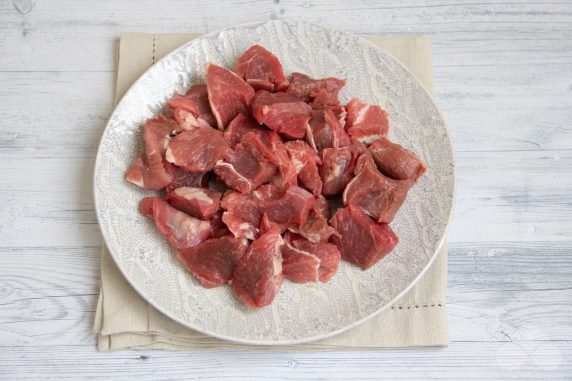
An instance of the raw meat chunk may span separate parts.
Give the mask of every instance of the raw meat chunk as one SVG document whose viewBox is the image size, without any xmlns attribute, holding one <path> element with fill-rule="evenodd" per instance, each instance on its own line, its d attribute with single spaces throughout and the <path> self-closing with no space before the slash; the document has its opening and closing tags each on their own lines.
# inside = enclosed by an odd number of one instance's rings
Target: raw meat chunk
<svg viewBox="0 0 572 381">
<path fill-rule="evenodd" d="M 349 136 L 365 144 L 370 144 L 379 139 L 386 136 L 388 132 L 388 120 L 387 113 L 378 106 L 365 103 L 356 98 L 352 98 L 346 107 L 347 117 L 345 128 Z"/>
<path fill-rule="evenodd" d="M 320 106 L 316 108 L 322 108 L 326 105 L 336 105 L 339 103 L 338 98 L 339 92 L 345 84 L 345 80 L 338 79 L 333 77 L 315 80 L 304 74 L 295 72 L 292 74 L 290 83 L 286 93 L 287 93 L 305 102 L 313 101 Z"/>
<path fill-rule="evenodd" d="M 166 160 L 191 172 L 206 172 L 212 170 L 217 162 L 222 159 L 228 154 L 233 151 L 223 137 L 223 133 L 214 129 L 199 128 L 188 131 L 184 131 L 171 140 L 169 144 L 165 155 Z"/>
<path fill-rule="evenodd" d="M 335 236 L 331 239 L 337 246 L 341 252 L 342 258 L 360 267 L 365 270 L 371 267 L 385 256 L 390 253 L 398 242 L 398 238 L 388 224 L 377 224 L 368 216 L 358 208 L 350 205 L 350 206 L 337 211 L 330 221 L 332 225 L 339 233 L 340 237 Z"/>
<path fill-rule="evenodd" d="M 313 208 L 309 211 L 307 219 L 305 223 L 299 227 L 295 226 L 288 227 L 290 231 L 298 234 L 313 243 L 323 242 L 327 242 L 332 235 L 336 234 L 335 229 L 328 225 L 328 221 L 320 209 L 317 201 Z"/>
<path fill-rule="evenodd" d="M 253 194 L 243 194 L 232 191 L 227 191 L 223 196 L 221 202 L 221 206 L 225 211 L 223 214 L 222 219 L 234 236 L 238 238 L 245 238 L 253 240 L 258 236 L 261 216 L 257 206 L 257 197 Z"/>
<path fill-rule="evenodd" d="M 288 87 L 288 81 L 284 73 L 281 65 L 277 57 L 260 45 L 254 45 L 241 55 L 235 69 L 236 73 L 247 81 L 253 87 L 258 90 L 262 89 L 270 91 L 278 90 L 282 90 Z"/>
<path fill-rule="evenodd" d="M 335 244 L 324 242 L 313 243 L 305 239 L 297 237 L 290 237 L 287 240 L 291 246 L 298 250 L 315 256 L 319 259 L 318 280 L 322 282 L 326 282 L 330 280 L 337 271 L 341 258 L 341 252 Z M 284 269 L 285 275 L 287 271 Z"/>
<path fill-rule="evenodd" d="M 327 196 L 335 195 L 343 192 L 347 184 L 352 180 L 355 163 L 355 155 L 351 147 L 344 147 L 339 149 L 333 148 L 327 148 L 322 151 L 322 165 L 320 168 L 320 174 L 323 184 L 322 193 Z"/>
<path fill-rule="evenodd" d="M 163 165 L 163 159 L 170 137 L 171 132 L 178 131 L 179 127 L 175 120 L 160 115 L 146 121 L 143 128 L 144 150 L 144 154 L 137 158 L 127 172 L 126 179 L 136 185 L 151 190 L 160 190 L 172 181 L 172 177 Z"/>
<path fill-rule="evenodd" d="M 212 237 L 217 238 L 223 237 L 223 236 L 232 234 L 222 219 L 223 213 L 224 211 L 221 209 L 214 214 L 210 220 L 212 231 Z"/>
<path fill-rule="evenodd" d="M 217 123 L 212 113 L 209 102 L 207 88 L 206 84 L 195 84 L 189 89 L 185 95 L 177 94 L 170 99 L 167 104 L 173 114 L 181 129 L 188 130 L 195 128 L 199 128 L 216 127 Z"/>
<path fill-rule="evenodd" d="M 245 113 L 249 110 L 249 106 L 254 94 L 254 89 L 241 78 L 233 72 L 228 69 L 209 63 L 206 66 L 206 76 L 208 96 L 212 112 L 217 122 L 217 125 L 220 130 L 224 130 L 229 123 L 240 113 Z"/>
<path fill-rule="evenodd" d="M 414 153 L 397 144 L 390 142 L 387 138 L 382 138 L 370 145 L 369 149 L 378 169 L 386 176 L 395 180 L 412 180 L 417 181 L 425 172 L 427 168 L 425 163 L 418 158 Z"/>
<path fill-rule="evenodd" d="M 262 158 L 259 159 L 246 149 L 240 143 L 234 151 L 226 155 L 224 159 L 217 162 L 215 166 L 214 171 L 222 180 L 226 185 L 242 193 L 247 193 L 255 189 L 260 185 L 269 181 L 274 175 L 277 169 L 270 162 Z"/>
<path fill-rule="evenodd" d="M 205 241 L 194 247 L 187 249 L 178 251 L 177 257 L 205 288 L 211 288 L 223 285 L 231 279 L 237 262 L 244 253 L 247 247 L 247 241 L 235 238 L 231 236 L 226 236 L 219 238 L 212 238 Z"/>
<path fill-rule="evenodd" d="M 172 207 L 165 201 L 158 197 L 146 197 L 140 201 L 140 212 L 144 215 L 153 219 L 157 227 L 173 247 L 180 250 L 195 246 L 207 239 L 211 236 L 212 232 L 211 226 L 209 222 L 200 220 L 190 216 Z"/>
<path fill-rule="evenodd" d="M 311 191 L 316 197 L 320 195 L 322 190 L 322 183 L 317 166 L 322 164 L 320 157 L 318 155 L 309 145 L 302 141 L 298 140 L 295 140 L 284 143 L 292 163 L 302 186 Z"/>
<path fill-rule="evenodd" d="M 311 107 L 307 104 L 281 92 L 273 93 L 263 90 L 257 92 L 252 101 L 252 110 L 254 118 L 261 124 L 265 124 L 267 127 L 292 138 L 302 138 L 305 136 L 308 124 L 311 114 Z"/>
<path fill-rule="evenodd" d="M 166 169 L 172 177 L 172 181 L 164 188 L 167 193 L 177 188 L 182 187 L 207 187 L 209 180 L 209 172 L 198 172 L 196 173 L 190 172 L 182 168 L 168 162 L 164 159 L 163 164 Z"/>
<path fill-rule="evenodd" d="M 275 133 L 275 132 L 266 129 L 260 125 L 251 117 L 241 113 L 236 116 L 230 123 L 224 132 L 224 136 L 227 140 L 232 148 L 242 141 L 243 138 L 247 133 L 252 132 L 261 137 L 262 141 L 270 141 L 270 134 Z"/>
<path fill-rule="evenodd" d="M 312 118 L 306 136 L 306 138 L 309 143 L 316 151 L 320 152 L 325 148 L 339 148 L 351 145 L 351 140 L 340 124 L 340 123 L 333 111 L 328 109 L 324 110 L 314 110 L 312 113 Z"/>
<path fill-rule="evenodd" d="M 413 184 L 413 180 L 393 180 L 382 175 L 377 169 L 370 155 L 366 153 L 360 156 L 357 166 L 361 168 L 356 176 L 347 186 L 343 194 L 343 201 L 346 206 L 351 204 L 360 208 L 366 213 L 379 222 L 390 223 L 393 219 L 405 200 L 408 192 Z"/>
<path fill-rule="evenodd" d="M 281 143 L 277 143 L 272 146 L 277 162 L 277 172 L 271 181 L 279 190 L 284 190 L 291 186 L 297 186 L 297 176 L 296 169 L 294 165 L 289 156 L 288 151 L 285 145 Z"/>
<path fill-rule="evenodd" d="M 299 227 L 306 223 L 309 213 L 315 203 L 315 198 L 307 191 L 297 186 L 291 186 L 278 198 L 263 198 L 259 200 L 258 207 L 261 213 L 267 216 L 268 221 L 272 222 L 280 226 L 281 230 L 285 231 L 291 226 Z"/>
<path fill-rule="evenodd" d="M 223 194 L 207 188 L 187 187 L 181 187 L 172 191 L 167 194 L 167 200 L 170 205 L 194 217 L 206 220 L 211 219 L 216 212 L 220 209 L 220 201 Z"/>
<path fill-rule="evenodd" d="M 262 235 L 251 243 L 246 252 L 239 260 L 236 266 L 231 282 L 230 282 L 236 296 L 244 302 L 248 307 L 262 307 L 270 304 L 273 300 L 279 289 L 284 277 L 282 273 L 282 263 L 281 248 L 284 242 L 277 229 L 274 229 Z"/>
<path fill-rule="evenodd" d="M 287 242 L 282 247 L 281 251 L 283 260 L 282 266 L 284 277 L 289 280 L 296 283 L 316 282 L 319 278 L 320 259 L 314 254 L 301 250 L 295 248 Z"/>
</svg>

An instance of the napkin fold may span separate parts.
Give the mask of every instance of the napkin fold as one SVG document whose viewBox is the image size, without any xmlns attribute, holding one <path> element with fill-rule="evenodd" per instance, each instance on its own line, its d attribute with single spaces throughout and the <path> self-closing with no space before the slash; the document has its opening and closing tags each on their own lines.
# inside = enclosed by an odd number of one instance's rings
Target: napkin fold
<svg viewBox="0 0 572 381">
<path fill-rule="evenodd" d="M 415 286 L 397 302 L 373 318 L 356 327 L 330 338 L 312 343 L 283 347 L 271 347 L 283 350 L 295 350 L 317 348 L 341 349 L 422 346 L 446 346 L 448 342 L 448 330 L 446 310 L 447 266 L 447 247 L 445 243 L 433 264 Z M 125 280 L 105 247 L 103 247 L 101 263 L 101 286 L 95 319 L 94 331 L 97 335 L 97 348 L 101 351 L 128 349 L 148 349 L 191 350 L 207 348 L 245 347 L 238 344 L 230 343 L 198 333 L 170 319 L 150 306 Z M 116 81 L 115 104 L 120 99 L 132 83 L 159 59 L 174 49 L 198 36 L 198 34 L 158 34 L 126 33 L 121 36 L 118 48 Z M 431 41 L 428 36 L 398 37 L 368 36 L 369 40 L 383 48 L 403 63 L 432 91 Z"/>
</svg>

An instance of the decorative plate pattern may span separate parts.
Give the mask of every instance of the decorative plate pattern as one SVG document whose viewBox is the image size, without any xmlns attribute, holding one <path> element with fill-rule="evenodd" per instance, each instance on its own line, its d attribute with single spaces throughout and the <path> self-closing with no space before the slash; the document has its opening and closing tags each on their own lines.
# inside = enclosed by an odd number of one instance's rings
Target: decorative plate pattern
<svg viewBox="0 0 572 381">
<path fill-rule="evenodd" d="M 445 123 L 431 96 L 415 77 L 398 61 L 370 42 L 347 33 L 300 22 L 273 21 L 234 27 L 202 36 L 174 51 L 150 68 L 128 91 L 111 116 L 100 143 L 94 177 L 94 192 L 98 220 L 107 246 L 122 273 L 142 297 L 167 316 L 190 328 L 222 339 L 249 344 L 271 345 L 301 343 L 325 338 L 350 328 L 380 312 L 408 290 L 429 266 L 442 243 L 451 216 L 455 181 L 453 151 Z M 285 281 L 272 306 L 251 311 L 234 298 L 229 287 L 205 289 L 178 263 L 173 252 L 150 221 L 138 213 L 138 203 L 142 197 L 151 194 L 125 181 L 124 176 L 129 165 L 141 150 L 141 126 L 143 121 L 161 110 L 174 92 L 184 92 L 191 84 L 204 81 L 204 66 L 207 61 L 232 68 L 239 54 L 255 43 L 261 44 L 278 56 L 287 72 L 298 71 L 317 77 L 335 76 L 348 79 L 340 97 L 345 103 L 353 95 L 365 101 L 382 105 L 390 114 L 390 138 L 417 153 L 428 165 L 428 172 L 413 189 L 392 225 L 401 240 L 395 251 L 367 272 L 344 262 L 330 283 L 298 285 Z"/>
</svg>

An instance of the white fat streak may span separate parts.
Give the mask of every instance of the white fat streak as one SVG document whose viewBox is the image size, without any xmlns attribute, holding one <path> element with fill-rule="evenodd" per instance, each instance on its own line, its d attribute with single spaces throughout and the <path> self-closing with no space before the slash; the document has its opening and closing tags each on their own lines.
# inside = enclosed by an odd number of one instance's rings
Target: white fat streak
<svg viewBox="0 0 572 381">
<path fill-rule="evenodd" d="M 238 227 L 238 232 L 241 232 L 244 237 L 250 240 L 254 240 L 255 239 L 255 235 L 258 234 L 258 228 L 254 227 L 252 224 L 248 223 L 240 223 Z"/>
<path fill-rule="evenodd" d="M 292 156 L 291 161 L 294 166 L 297 175 L 298 175 L 304 166 L 304 163 L 297 158 Z"/>
<path fill-rule="evenodd" d="M 308 123 L 306 126 L 306 131 L 307 131 L 306 135 L 306 139 L 310 146 L 316 151 L 318 151 L 313 137 L 313 131 L 311 128 L 310 124 Z"/>
<path fill-rule="evenodd" d="M 360 109 L 356 118 L 353 124 L 354 125 L 356 125 L 362 122 L 365 118 L 365 116 L 371 106 L 372 105 L 367 104 Z"/>
<path fill-rule="evenodd" d="M 176 162 L 175 158 L 174 157 L 172 152 L 171 147 L 167 147 L 165 154 L 165 159 L 169 162 L 175 164 Z"/>
<path fill-rule="evenodd" d="M 356 139 L 360 141 L 360 142 L 366 144 L 370 144 L 380 139 L 382 135 L 378 134 L 372 134 L 374 135 L 363 136 Z"/>
<path fill-rule="evenodd" d="M 250 181 L 250 180 L 238 173 L 233 165 L 229 163 L 224 162 L 223 160 L 219 160 L 215 165 L 215 167 L 227 167 L 231 169 L 239 178 L 238 180 L 246 183 L 251 187 L 252 185 Z"/>
<path fill-rule="evenodd" d="M 184 123 L 182 127 L 186 130 L 191 130 L 197 127 L 198 127 L 198 121 L 196 117 L 191 113 L 185 111 L 187 115 L 184 118 Z"/>
<path fill-rule="evenodd" d="M 277 276 L 282 273 L 282 262 L 281 247 L 284 243 L 284 241 L 280 235 L 279 235 L 277 240 L 276 240 L 274 249 L 272 262 L 273 264 L 273 276 Z"/>
<path fill-rule="evenodd" d="M 188 200 L 195 200 L 205 202 L 210 204 L 214 204 L 214 202 L 204 191 L 199 188 L 189 187 L 180 187 L 175 190 L 176 194 Z"/>
<path fill-rule="evenodd" d="M 342 195 L 342 200 L 345 206 L 346 204 L 347 206 L 347 195 L 354 182 L 356 182 L 360 176 L 362 174 L 360 173 L 351 180 L 346 186 Z"/>
<path fill-rule="evenodd" d="M 128 177 L 127 180 L 132 183 L 140 187 L 144 188 L 144 183 L 143 178 L 142 176 L 137 179 L 131 178 Z"/>
<path fill-rule="evenodd" d="M 295 248 L 287 242 L 286 241 L 285 245 L 292 250 L 297 253 L 297 254 L 306 256 L 312 258 L 316 260 L 314 267 L 314 269 L 316 272 L 316 282 L 318 279 L 318 270 L 320 266 L 321 262 L 320 258 L 314 254 L 309 252 L 305 251 Z"/>
</svg>

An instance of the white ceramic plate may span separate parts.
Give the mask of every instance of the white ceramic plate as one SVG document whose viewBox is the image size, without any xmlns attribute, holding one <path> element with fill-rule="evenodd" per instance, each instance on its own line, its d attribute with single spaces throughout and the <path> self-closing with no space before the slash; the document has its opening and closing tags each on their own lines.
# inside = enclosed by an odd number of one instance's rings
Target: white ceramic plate
<svg viewBox="0 0 572 381">
<path fill-rule="evenodd" d="M 350 328 L 380 312 L 408 290 L 430 265 L 442 243 L 451 216 L 454 191 L 454 161 L 452 148 L 445 123 L 431 96 L 410 71 L 380 48 L 357 36 L 304 23 L 274 21 L 234 27 L 202 36 L 171 53 L 153 66 L 130 88 L 111 116 L 100 143 L 94 177 L 94 188 L 97 217 L 107 246 L 122 273 L 139 294 L 165 315 L 190 328 L 222 339 L 249 344 L 271 345 L 301 343 L 325 338 Z M 254 43 L 261 44 L 277 55 L 287 72 L 300 71 L 316 78 L 332 76 L 348 79 L 341 95 L 343 103 L 354 95 L 368 102 L 382 105 L 390 115 L 390 138 L 417 153 L 428 165 L 428 172 L 413 189 L 392 225 L 401 240 L 395 251 L 367 272 L 343 262 L 334 278 L 327 284 L 295 284 L 285 281 L 272 306 L 251 311 L 234 298 L 229 287 L 205 289 L 177 262 L 174 253 L 150 221 L 138 213 L 138 202 L 142 197 L 151 194 L 125 181 L 124 176 L 129 165 L 141 151 L 141 126 L 143 121 L 160 111 L 174 92 L 184 92 L 192 84 L 204 80 L 204 65 L 208 61 L 231 68 L 240 54 Z"/>
</svg>

